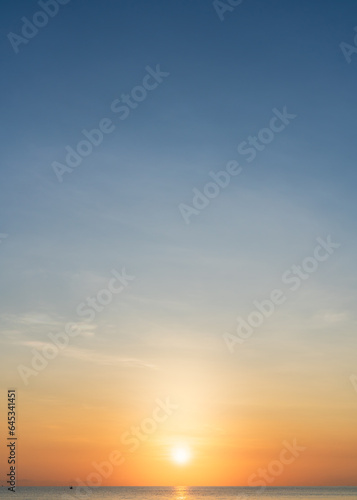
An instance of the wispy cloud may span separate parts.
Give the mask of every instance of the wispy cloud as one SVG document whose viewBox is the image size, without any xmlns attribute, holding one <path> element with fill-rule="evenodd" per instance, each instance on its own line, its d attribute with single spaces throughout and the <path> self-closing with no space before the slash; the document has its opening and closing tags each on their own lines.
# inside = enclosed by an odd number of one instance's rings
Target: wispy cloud
<svg viewBox="0 0 357 500">
<path fill-rule="evenodd" d="M 0 315 L 0 324 L 4 325 L 2 329 L 0 330 L 2 335 L 11 339 L 15 336 L 20 337 L 26 335 L 37 335 L 41 333 L 49 333 L 55 331 L 65 331 L 65 326 L 67 323 L 61 318 L 54 318 L 46 314 L 36 313 L 21 314 L 23 315 L 3 314 Z M 75 321 L 75 324 L 80 328 L 82 337 L 93 337 L 97 328 L 96 324 L 79 321 Z"/>
<path fill-rule="evenodd" d="M 156 365 L 149 363 L 137 358 L 114 355 L 99 352 L 93 349 L 86 349 L 73 346 L 68 346 L 67 348 L 60 352 L 60 355 L 86 362 L 90 362 L 98 365 L 107 366 L 120 366 L 138 368 L 158 369 Z M 18 346 L 23 346 L 36 349 L 40 351 L 50 344 L 48 343 L 36 340 L 15 340 L 11 343 Z"/>
</svg>

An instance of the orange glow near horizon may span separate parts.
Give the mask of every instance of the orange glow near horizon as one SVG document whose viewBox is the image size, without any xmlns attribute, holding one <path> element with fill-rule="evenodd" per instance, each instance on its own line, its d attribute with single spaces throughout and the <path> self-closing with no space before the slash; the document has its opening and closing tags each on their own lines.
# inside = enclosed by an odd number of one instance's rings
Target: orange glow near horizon
<svg viewBox="0 0 357 500">
<path fill-rule="evenodd" d="M 146 373 L 144 378 L 138 378 L 139 372 L 135 369 L 122 385 L 115 368 L 109 366 L 107 386 L 86 366 L 85 377 L 77 371 L 77 386 L 70 384 L 77 366 L 68 364 L 69 377 L 58 387 L 56 395 L 50 394 L 56 383 L 56 369 L 50 367 L 46 376 L 38 377 L 27 392 L 18 390 L 18 448 L 20 452 L 19 485 L 66 485 L 98 480 L 98 473 L 102 485 L 152 486 L 156 485 L 219 486 L 243 486 L 261 484 L 260 469 L 272 470 L 273 474 L 268 473 L 270 486 L 291 485 L 354 485 L 356 473 L 351 465 L 357 457 L 357 433 L 354 426 L 357 413 L 357 397 L 350 386 L 332 398 L 327 393 L 314 400 L 315 388 L 305 382 L 303 374 L 280 378 L 273 374 L 266 380 L 260 380 L 245 366 L 245 377 L 236 377 L 237 364 L 227 364 L 225 351 L 218 363 L 212 358 L 208 364 L 186 363 L 186 378 L 177 379 L 175 360 L 167 361 L 166 376 L 154 371 Z M 283 450 L 285 441 L 292 445 L 305 448 L 297 457 Z M 137 393 L 143 394 L 139 404 L 135 397 Z M 223 376 L 236 382 L 227 385 Z M 5 449 L 1 447 L 1 459 L 5 460 Z"/>
</svg>

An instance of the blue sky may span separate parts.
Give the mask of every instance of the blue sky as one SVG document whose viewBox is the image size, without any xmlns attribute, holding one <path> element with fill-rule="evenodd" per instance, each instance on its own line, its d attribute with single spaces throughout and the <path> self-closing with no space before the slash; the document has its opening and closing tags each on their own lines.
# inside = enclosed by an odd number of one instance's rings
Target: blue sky
<svg viewBox="0 0 357 500">
<path fill-rule="evenodd" d="M 2 249 L 4 266 L 7 258 L 19 269 L 38 265 L 72 273 L 78 265 L 103 271 L 115 260 L 130 261 L 139 269 L 145 260 L 162 253 L 169 260 L 172 247 L 224 254 L 233 243 L 234 250 L 262 246 L 258 219 L 273 199 L 280 213 L 288 203 L 297 218 L 301 214 L 309 222 L 307 227 L 294 228 L 294 221 L 280 223 L 280 252 L 272 242 L 270 250 L 281 258 L 285 252 L 290 256 L 288 235 L 296 230 L 300 242 L 318 230 L 348 233 L 355 216 L 354 191 L 355 172 L 354 107 L 356 100 L 354 63 L 347 64 L 339 48 L 340 41 L 353 42 L 353 22 L 357 9 L 352 2 L 274 2 L 244 1 L 220 21 L 211 2 L 157 2 L 153 5 L 143 2 L 105 2 L 105 9 L 97 2 L 72 0 L 26 45 L 21 45 L 17 56 L 6 37 L 9 31 L 20 33 L 22 15 L 31 18 L 39 8 L 36 2 L 5 2 L 1 22 L 3 37 L 2 52 L 6 77 L 2 82 L 4 130 L 3 134 L 1 200 L 3 217 L 1 231 L 10 235 Z M 177 206 L 192 201 L 192 189 L 202 187 L 209 180 L 208 171 L 222 169 L 230 158 L 246 161 L 237 154 L 237 144 L 267 125 L 275 107 L 281 109 L 285 106 L 298 116 L 217 199 L 186 228 Z M 109 103 L 142 81 L 146 65 L 157 65 L 171 74 L 124 122 L 116 121 L 116 131 L 105 138 L 102 145 L 59 185 L 52 169 L 52 161 L 63 161 L 65 145 L 75 146 L 81 138 L 80 130 L 95 128 L 102 117 L 112 116 Z M 242 245 L 233 227 L 247 225 L 253 237 Z M 243 200 L 245 196 L 260 199 L 252 211 Z M 221 240 L 211 234 L 226 230 Z M 271 223 L 276 225 L 276 216 L 271 214 Z"/>
<path fill-rule="evenodd" d="M 23 16 L 30 19 L 39 8 L 37 2 L 4 0 L 0 19 L 4 76 L 0 84 L 3 99 L 0 200 L 0 232 L 9 235 L 0 245 L 0 317 L 3 327 L 4 358 L 9 354 L 20 363 L 29 358 L 26 341 L 43 342 L 49 330 L 61 330 L 67 321 L 77 321 L 76 306 L 89 295 L 106 286 L 113 268 L 135 275 L 135 281 L 96 318 L 96 335 L 74 341 L 80 348 L 140 357 L 144 362 L 160 364 L 160 356 L 169 360 L 177 352 L 202 358 L 206 351 L 228 357 L 221 333 L 233 329 L 236 315 L 250 312 L 253 300 L 263 298 L 280 283 L 281 273 L 313 252 L 317 237 L 330 235 L 342 248 L 312 276 L 302 291 L 278 313 L 273 322 L 251 345 L 257 348 L 257 366 L 272 337 L 295 349 L 297 341 L 304 352 L 325 349 L 331 360 L 343 330 L 347 346 L 342 355 L 346 377 L 354 367 L 350 352 L 356 344 L 352 334 L 355 323 L 356 280 L 353 275 L 357 242 L 355 232 L 357 54 L 348 65 L 338 45 L 343 41 L 353 44 L 357 5 L 349 0 L 281 1 L 245 0 L 220 21 L 211 1 L 116 1 L 72 0 L 16 54 L 7 37 L 9 31 L 20 34 Z M 83 129 L 96 128 L 103 117 L 110 117 L 117 128 L 59 184 L 51 166 L 54 161 L 64 162 L 65 146 L 77 147 Z M 187 225 L 179 212 L 179 203 L 192 204 L 193 188 L 201 190 L 210 179 L 209 172 L 223 170 L 229 160 L 238 160 L 244 171 Z M 148 66 L 157 67 L 171 74 L 122 122 L 109 110 L 112 102 L 142 82 Z M 250 164 L 236 151 L 239 144 L 268 125 L 274 110 L 286 108 L 297 116 Z M 274 359 L 280 367 L 285 367 L 283 354 L 274 350 Z M 8 378 L 17 377 L 15 365 L 7 364 Z M 54 377 L 68 366 L 59 362 Z M 326 311 L 334 317 L 330 323 Z"/>
</svg>

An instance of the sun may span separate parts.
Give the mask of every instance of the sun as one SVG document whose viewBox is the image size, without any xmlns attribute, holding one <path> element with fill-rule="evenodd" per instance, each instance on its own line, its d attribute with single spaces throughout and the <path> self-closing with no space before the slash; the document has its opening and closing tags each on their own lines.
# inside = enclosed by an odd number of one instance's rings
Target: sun
<svg viewBox="0 0 357 500">
<path fill-rule="evenodd" d="M 191 453 L 188 447 L 179 446 L 174 448 L 173 448 L 171 453 L 171 457 L 174 462 L 179 465 L 183 465 L 189 462 L 191 457 Z"/>
</svg>

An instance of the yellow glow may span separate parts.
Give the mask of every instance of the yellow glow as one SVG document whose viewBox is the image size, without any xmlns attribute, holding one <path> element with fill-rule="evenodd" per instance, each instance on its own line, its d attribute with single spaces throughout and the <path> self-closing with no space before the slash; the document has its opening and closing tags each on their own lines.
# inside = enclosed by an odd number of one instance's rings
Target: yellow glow
<svg viewBox="0 0 357 500">
<path fill-rule="evenodd" d="M 182 465 L 186 464 L 190 460 L 191 456 L 190 450 L 186 447 L 176 447 L 172 449 L 172 451 L 171 456 L 173 461 L 177 464 Z"/>
</svg>

